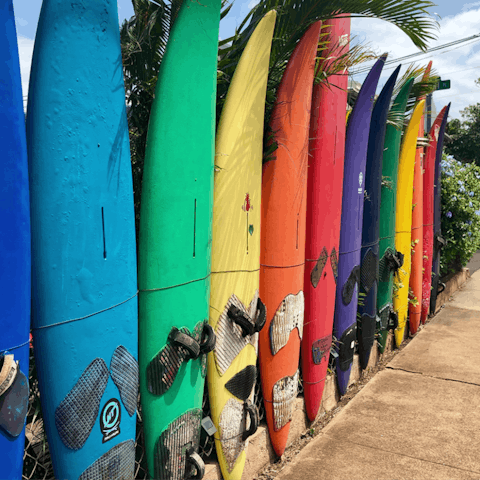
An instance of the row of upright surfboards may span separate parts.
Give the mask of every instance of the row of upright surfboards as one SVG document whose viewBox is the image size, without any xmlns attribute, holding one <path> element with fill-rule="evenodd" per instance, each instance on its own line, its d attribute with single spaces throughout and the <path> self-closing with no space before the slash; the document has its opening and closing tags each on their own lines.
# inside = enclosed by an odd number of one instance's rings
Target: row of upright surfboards
<svg viewBox="0 0 480 480">
<path fill-rule="evenodd" d="M 385 122 L 398 70 L 390 77 L 373 107 L 373 98 L 386 56 L 373 65 L 345 127 L 347 74 L 331 76 L 332 88 L 312 84 L 321 22 L 311 25 L 291 56 L 278 92 L 270 124 L 278 147 L 271 160 L 262 166 L 265 94 L 276 11 L 271 11 L 258 23 L 237 66 L 215 134 L 215 108 L 220 0 L 184 1 L 171 32 L 160 69 L 150 121 L 143 178 L 138 256 L 138 282 L 131 167 L 116 2 L 109 0 L 44 0 L 36 36 L 25 133 L 13 7 L 9 0 L 0 7 L 0 25 L 6 25 L 0 52 L 0 129 L 2 182 L 0 212 L 4 233 L 0 238 L 2 304 L 4 313 L 0 327 L 0 478 L 21 479 L 25 418 L 28 405 L 28 369 L 30 316 L 43 417 L 56 478 L 88 480 L 134 479 L 137 395 L 140 388 L 148 468 L 152 479 L 202 478 L 204 466 L 198 452 L 201 425 L 215 437 L 218 459 L 224 479 L 242 478 L 248 440 L 258 427 L 258 413 L 252 402 L 258 352 L 263 395 L 271 443 L 279 456 L 285 450 L 298 383 L 300 349 L 307 414 L 312 421 L 319 410 L 333 335 L 340 341 L 335 365 L 341 394 L 346 390 L 357 334 L 362 366 L 366 366 L 376 333 L 381 349 L 396 312 L 395 338 L 400 343 L 407 319 L 411 237 L 423 239 L 427 260 L 424 277 L 417 268 L 415 278 L 423 280 L 422 320 L 428 311 L 433 238 L 439 238 L 435 184 L 439 194 L 439 164 L 448 106 L 435 119 L 425 157 L 415 157 L 424 101 L 418 102 L 401 143 L 401 132 Z M 330 44 L 326 62 L 346 51 L 349 44 L 349 18 L 329 20 Z M 202 396 L 207 375 L 213 426 L 202 420 Z M 402 88 L 392 107 L 403 114 L 413 79 Z M 356 318 L 358 291 L 366 293 L 357 333 Z M 418 328 L 420 309 L 410 310 L 410 332 Z M 414 176 L 416 201 L 412 231 L 412 200 Z M 399 288 L 392 297 L 393 271 Z"/>
</svg>

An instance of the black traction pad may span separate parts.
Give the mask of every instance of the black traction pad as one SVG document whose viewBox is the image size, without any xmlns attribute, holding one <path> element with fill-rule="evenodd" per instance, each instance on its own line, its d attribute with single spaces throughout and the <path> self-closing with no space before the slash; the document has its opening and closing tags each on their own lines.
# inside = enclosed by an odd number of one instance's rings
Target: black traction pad
<svg viewBox="0 0 480 480">
<path fill-rule="evenodd" d="M 257 373 L 255 365 L 248 365 L 235 375 L 225 384 L 225 388 L 233 395 L 242 401 L 246 401 L 249 397 L 251 393 L 255 383 Z"/>
<path fill-rule="evenodd" d="M 154 478 L 160 480 L 182 480 L 191 478 L 193 468 L 188 460 L 189 452 L 197 452 L 200 439 L 200 432 L 202 413 L 202 409 L 192 409 L 174 420 L 162 433 L 155 443 L 154 452 Z"/>
<path fill-rule="evenodd" d="M 104 360 L 96 357 L 84 371 L 77 382 L 55 410 L 55 424 L 60 437 L 63 443 L 69 448 L 75 450 L 82 448 L 89 436 L 98 415 L 100 402 L 108 382 L 109 374 L 108 368 Z"/>
<path fill-rule="evenodd" d="M 310 276 L 313 287 L 315 288 L 317 287 L 326 264 L 328 259 L 328 252 L 325 246 L 323 249 L 312 271 Z"/>
<path fill-rule="evenodd" d="M 355 346 L 356 334 L 357 327 L 355 323 L 343 333 L 339 341 L 340 342 L 339 351 L 339 366 L 342 371 L 347 371 L 353 361 L 354 350 Z"/>
<path fill-rule="evenodd" d="M 360 275 L 360 284 L 364 292 L 368 294 L 374 283 L 379 277 L 379 268 L 376 254 L 370 248 L 365 255 L 361 266 Z"/>
<path fill-rule="evenodd" d="M 147 384 L 149 392 L 155 395 L 160 396 L 164 394 L 170 389 L 174 382 L 182 363 L 189 358 L 189 352 L 183 347 L 167 343 L 151 361 L 147 367 L 146 371 L 147 375 Z M 205 321 L 201 321 L 196 325 L 192 335 L 186 327 L 179 329 L 181 332 L 190 336 L 200 344 L 202 339 L 203 329 Z M 197 361 L 201 361 L 201 373 L 204 378 L 206 374 L 206 355 L 201 355 Z"/>
<path fill-rule="evenodd" d="M 335 247 L 333 247 L 330 255 L 330 259 L 335 282 L 337 282 L 338 274 L 338 258 L 337 253 Z"/>
<path fill-rule="evenodd" d="M 130 480 L 134 479 L 135 461 L 135 445 L 133 440 L 128 440 L 114 446 L 107 452 L 99 458 L 80 475 L 79 480 Z"/>
<path fill-rule="evenodd" d="M 379 327 L 381 331 L 389 330 L 390 314 L 391 310 L 392 312 L 392 305 L 390 304 L 386 304 L 378 313 L 380 321 L 380 325 Z"/>
<path fill-rule="evenodd" d="M 359 350 L 360 355 L 359 356 L 361 367 L 364 370 L 367 366 L 370 352 L 374 342 L 376 325 L 377 321 L 377 317 L 363 314 L 358 322 L 358 328 Z"/>
<path fill-rule="evenodd" d="M 23 430 L 28 409 L 29 399 L 29 383 L 27 378 L 23 372 L 18 369 L 13 382 L 0 398 L 0 428 L 13 437 L 18 437 Z"/>
<path fill-rule="evenodd" d="M 437 296 L 438 295 L 439 275 L 435 274 L 437 273 L 432 272 L 431 290 L 430 301 L 430 314 L 432 315 L 435 313 Z"/>
<path fill-rule="evenodd" d="M 128 351 L 123 345 L 119 345 L 115 350 L 110 363 L 110 373 L 113 380 L 119 391 L 121 400 L 129 415 L 133 416 L 136 410 L 137 405 L 139 378 L 138 362 Z"/>
<path fill-rule="evenodd" d="M 352 270 L 347 280 L 344 284 L 342 290 L 342 301 L 345 306 L 349 305 L 352 300 L 354 292 L 355 285 L 359 283 L 360 277 L 360 266 L 356 265 Z"/>
<path fill-rule="evenodd" d="M 330 351 L 332 340 L 332 334 L 322 338 L 315 341 L 312 345 L 312 358 L 313 362 L 317 365 L 321 363 L 323 359 L 327 357 L 327 355 Z"/>
</svg>

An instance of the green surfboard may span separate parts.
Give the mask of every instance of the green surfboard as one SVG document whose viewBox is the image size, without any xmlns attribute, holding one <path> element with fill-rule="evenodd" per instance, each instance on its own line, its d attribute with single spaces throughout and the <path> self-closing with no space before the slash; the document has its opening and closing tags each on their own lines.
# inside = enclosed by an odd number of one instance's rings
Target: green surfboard
<svg viewBox="0 0 480 480">
<path fill-rule="evenodd" d="M 380 352 L 383 353 L 389 328 L 393 328 L 395 321 L 392 302 L 393 274 L 402 262 L 401 258 L 395 250 L 395 212 L 398 166 L 402 131 L 389 123 L 386 129 L 382 170 L 382 179 L 380 213 L 379 246 L 379 278 L 377 298 L 377 309 L 380 320 L 380 330 L 377 341 Z M 391 110 L 397 115 L 404 115 L 408 99 L 414 81 L 412 77 L 403 86 L 395 99 Z"/>
<path fill-rule="evenodd" d="M 206 353 L 213 348 L 215 337 L 208 324 L 210 287 L 216 90 L 220 0 L 184 1 L 172 28 L 160 69 L 149 126 L 143 179 L 139 241 L 139 352 L 140 386 L 147 460 L 150 476 L 156 479 L 202 478 L 204 467 L 198 453 L 202 413 L 202 401 L 206 370 Z"/>
</svg>

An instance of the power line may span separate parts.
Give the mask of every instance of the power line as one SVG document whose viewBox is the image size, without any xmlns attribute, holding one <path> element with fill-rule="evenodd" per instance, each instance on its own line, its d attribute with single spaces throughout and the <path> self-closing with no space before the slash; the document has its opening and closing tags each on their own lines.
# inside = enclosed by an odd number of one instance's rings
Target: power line
<svg viewBox="0 0 480 480">
<path fill-rule="evenodd" d="M 426 55 L 436 51 L 442 50 L 449 47 L 455 46 L 456 48 L 447 51 L 451 51 L 455 49 L 461 47 L 456 47 L 457 45 L 464 44 L 468 42 L 474 43 L 480 40 L 480 34 L 476 34 L 471 36 L 441 45 L 434 47 L 423 52 L 419 52 L 394 59 L 385 61 L 385 66 L 398 63 L 408 59 L 415 58 Z M 371 66 L 366 67 L 362 67 L 351 75 L 356 75 L 370 71 Z M 406 63 L 415 63 L 413 61 Z M 467 45 L 461 45 L 462 47 Z M 442 54 L 447 52 L 441 52 Z M 386 68 L 383 69 L 386 70 Z"/>
</svg>

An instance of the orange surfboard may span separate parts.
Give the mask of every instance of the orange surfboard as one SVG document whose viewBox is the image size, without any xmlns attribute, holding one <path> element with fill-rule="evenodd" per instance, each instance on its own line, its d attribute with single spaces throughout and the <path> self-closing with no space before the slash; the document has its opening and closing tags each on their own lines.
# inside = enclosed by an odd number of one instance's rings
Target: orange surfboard
<svg viewBox="0 0 480 480">
<path fill-rule="evenodd" d="M 304 303 L 303 289 L 305 253 L 307 174 L 309 126 L 315 62 L 321 23 L 316 21 L 306 32 L 292 54 L 278 90 L 270 124 L 278 146 L 271 160 L 264 164 L 262 182 L 260 296 L 266 305 L 267 321 L 259 336 L 259 351 L 262 386 L 267 422 L 272 445 L 277 455 L 281 456 L 285 449 L 298 387 L 298 371 L 300 344 L 303 331 Z"/>
<path fill-rule="evenodd" d="M 423 181 L 424 159 L 424 147 L 416 148 L 416 154 L 414 170 L 413 198 L 412 205 L 412 232 L 411 236 L 412 244 L 412 248 L 410 286 L 413 298 L 409 305 L 409 330 L 410 334 L 415 334 L 419 327 L 421 315 L 423 266 Z M 425 115 L 422 115 L 418 136 L 420 138 L 424 136 L 424 121 Z M 430 60 L 423 77 L 423 81 L 427 80 L 430 74 L 432 63 Z M 425 97 L 419 97 L 420 101 Z"/>
</svg>

